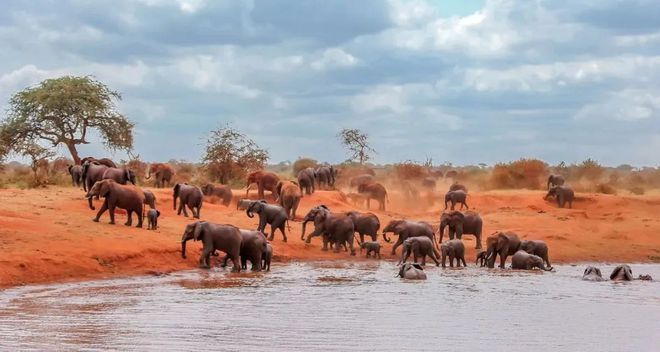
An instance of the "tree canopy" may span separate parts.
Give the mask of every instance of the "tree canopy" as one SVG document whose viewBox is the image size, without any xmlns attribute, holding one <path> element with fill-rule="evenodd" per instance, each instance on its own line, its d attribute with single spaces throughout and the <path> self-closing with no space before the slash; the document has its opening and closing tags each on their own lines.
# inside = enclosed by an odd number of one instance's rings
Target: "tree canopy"
<svg viewBox="0 0 660 352">
<path fill-rule="evenodd" d="M 207 142 L 205 155 L 203 161 L 209 171 L 210 176 L 226 185 L 229 181 L 244 177 L 249 171 L 263 168 L 266 162 L 269 158 L 268 152 L 264 149 L 262 149 L 252 140 L 239 131 L 229 126 L 226 126 L 212 132 Z"/>
<path fill-rule="evenodd" d="M 343 145 L 346 147 L 350 155 L 350 160 L 357 160 L 362 165 L 371 158 L 371 154 L 377 152 L 369 146 L 368 135 L 357 129 L 348 129 L 344 128 L 338 133 L 338 137 Z"/>
<path fill-rule="evenodd" d="M 89 76 L 78 77 L 74 76 L 66 76 L 58 78 L 45 80 L 36 86 L 27 88 L 14 94 L 10 100 L 7 117 L 0 125 L 0 150 L 4 149 L 8 153 L 24 154 L 21 146 L 32 144 L 50 145 L 55 147 L 61 144 L 65 145 L 76 163 L 80 161 L 76 145 L 89 144 L 88 134 L 93 128 L 99 132 L 104 144 L 108 149 L 115 150 L 119 149 L 130 150 L 133 145 L 133 130 L 134 124 L 117 110 L 115 102 L 121 100 L 121 95 Z"/>
</svg>

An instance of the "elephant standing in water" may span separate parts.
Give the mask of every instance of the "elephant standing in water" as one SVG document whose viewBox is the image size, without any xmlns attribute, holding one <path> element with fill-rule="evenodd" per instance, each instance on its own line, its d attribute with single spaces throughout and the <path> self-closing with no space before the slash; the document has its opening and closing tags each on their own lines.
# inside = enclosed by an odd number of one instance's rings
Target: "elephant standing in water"
<svg viewBox="0 0 660 352">
<path fill-rule="evenodd" d="M 541 257 L 545 263 L 546 267 L 552 267 L 549 261 L 548 250 L 548 246 L 544 241 L 538 240 L 523 240 L 521 243 L 520 249 L 528 253 Z"/>
<path fill-rule="evenodd" d="M 582 280 L 589 281 L 604 281 L 604 279 L 602 276 L 601 270 L 599 268 L 592 266 L 588 266 L 584 271 L 582 278 Z"/>
<path fill-rule="evenodd" d="M 149 166 L 147 177 L 146 175 L 145 179 L 149 180 L 153 176 L 155 180 L 155 187 L 160 188 L 165 187 L 169 187 L 172 181 L 175 174 L 175 170 L 171 165 L 164 163 L 154 163 Z"/>
<path fill-rule="evenodd" d="M 521 242 L 518 236 L 514 233 L 508 232 L 507 233 L 499 232 L 492 235 L 487 238 L 487 265 L 489 268 L 493 268 L 498 254 L 500 257 L 500 263 L 499 268 L 504 268 L 507 257 L 516 253 L 520 248 Z"/>
<path fill-rule="evenodd" d="M 547 186 L 548 191 L 551 187 L 560 186 L 564 185 L 565 181 L 564 177 L 561 175 L 557 175 L 553 174 L 548 177 Z"/>
<path fill-rule="evenodd" d="M 386 234 L 391 232 L 399 236 L 392 248 L 391 253 L 393 256 L 398 246 L 402 245 L 404 241 L 410 237 L 417 237 L 422 236 L 427 237 L 435 243 L 435 234 L 432 227 L 429 223 L 421 221 L 397 220 L 391 220 L 383 230 L 383 237 L 385 241 L 389 243 L 390 241 Z"/>
<path fill-rule="evenodd" d="M 189 217 L 186 209 L 187 206 L 192 211 L 193 217 L 199 219 L 201 210 L 203 203 L 203 194 L 200 188 L 186 183 L 177 183 L 173 189 L 173 209 L 177 211 L 177 198 L 180 198 L 180 202 L 177 215 L 180 215 L 183 211 L 184 217 Z"/>
<path fill-rule="evenodd" d="M 444 235 L 444 231 L 445 227 L 448 227 L 448 233 L 450 241 L 455 237 L 461 239 L 463 234 L 471 234 L 475 236 L 476 240 L 476 249 L 482 248 L 482 235 L 483 221 L 479 214 L 472 211 L 468 211 L 463 214 L 459 211 L 450 211 L 442 214 L 440 220 L 439 233 L 440 237 L 439 240 L 442 244 L 442 239 Z"/>
<path fill-rule="evenodd" d="M 182 258 L 186 259 L 186 242 L 192 239 L 195 241 L 202 241 L 203 245 L 203 249 L 199 261 L 200 268 L 210 268 L 210 256 L 217 250 L 224 252 L 233 263 L 232 271 L 237 272 L 241 271 L 240 254 L 242 239 L 241 231 L 233 225 L 215 224 L 204 221 L 198 221 L 187 225 L 183 234 L 181 242 L 181 250 Z"/>
<path fill-rule="evenodd" d="M 523 250 L 518 250 L 512 257 L 512 269 L 517 270 L 531 270 L 537 268 L 546 271 L 551 271 L 553 267 L 548 267 L 544 266 L 544 262 L 542 258 L 538 256 L 528 253 Z"/>
<path fill-rule="evenodd" d="M 268 243 L 264 234 L 260 231 L 256 231 L 240 229 L 242 238 L 240 250 L 241 264 L 241 270 L 247 270 L 247 262 L 250 261 L 251 265 L 251 271 L 261 271 L 263 268 L 263 257 L 267 251 Z M 226 267 L 229 259 L 229 255 L 226 255 L 221 266 Z"/>
<path fill-rule="evenodd" d="M 456 266 L 460 267 L 462 262 L 464 267 L 468 266 L 467 265 L 465 259 L 465 247 L 460 239 L 453 239 L 442 243 L 440 247 L 441 255 L 442 267 L 445 268 L 445 263 L 448 256 L 450 267 L 453 267 L 453 262 L 456 258 Z"/>
<path fill-rule="evenodd" d="M 426 256 L 428 256 L 436 263 L 436 267 L 440 265 L 438 258 L 439 255 L 436 251 L 432 240 L 426 237 L 410 237 L 403 242 L 402 253 L 401 258 L 398 264 L 399 265 L 406 262 L 412 252 L 413 256 L 413 259 L 415 263 L 421 258 L 421 265 L 425 267 L 426 261 Z"/>
<path fill-rule="evenodd" d="M 629 266 L 625 264 L 615 267 L 613 271 L 610 276 L 610 280 L 615 281 L 632 281 L 634 278 L 630 266 Z"/>
<path fill-rule="evenodd" d="M 426 280 L 427 278 L 423 268 L 420 264 L 416 263 L 405 263 L 401 265 L 397 276 L 405 279 L 414 280 Z"/>
<path fill-rule="evenodd" d="M 138 219 L 138 223 L 137 227 L 142 227 L 143 221 L 144 193 L 138 187 L 130 185 L 122 185 L 112 180 L 102 180 L 95 183 L 87 193 L 86 196 L 89 200 L 91 210 L 95 209 L 91 204 L 92 197 L 97 196 L 104 197 L 105 199 L 103 204 L 93 221 L 98 222 L 102 214 L 108 209 L 110 217 L 110 224 L 115 224 L 115 207 L 127 210 L 127 219 L 126 226 L 132 226 L 132 214 L 135 213 Z"/>
</svg>

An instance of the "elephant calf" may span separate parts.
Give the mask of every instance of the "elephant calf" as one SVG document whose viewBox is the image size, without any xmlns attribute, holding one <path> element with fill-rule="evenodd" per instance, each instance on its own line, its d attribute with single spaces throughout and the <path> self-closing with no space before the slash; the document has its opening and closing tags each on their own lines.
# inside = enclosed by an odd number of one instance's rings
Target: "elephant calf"
<svg viewBox="0 0 660 352">
<path fill-rule="evenodd" d="M 156 230 L 158 226 L 158 219 L 160 215 L 160 211 L 156 209 L 151 209 L 147 212 L 146 216 L 147 216 L 148 225 L 147 229 L 150 230 Z"/>
<path fill-rule="evenodd" d="M 429 256 L 436 263 L 436 267 L 440 265 L 440 263 L 438 259 L 438 255 L 434 247 L 433 241 L 427 237 L 410 237 L 403 242 L 403 248 L 401 257 L 399 264 L 406 262 L 412 252 L 413 256 L 414 262 L 417 262 L 418 258 L 421 258 L 421 265 L 425 267 L 426 261 L 426 256 Z"/>
<path fill-rule="evenodd" d="M 548 252 L 548 248 L 547 244 L 543 241 L 539 240 L 523 240 L 521 242 L 520 249 L 530 254 L 536 255 L 542 258 L 545 263 L 546 267 L 552 267 L 549 261 Z"/>
<path fill-rule="evenodd" d="M 564 208 L 565 204 L 568 203 L 569 208 L 572 208 L 572 203 L 574 199 L 574 191 L 570 187 L 564 186 L 553 186 L 548 192 L 544 198 L 545 201 L 550 197 L 555 197 L 557 203 L 559 208 Z"/>
<path fill-rule="evenodd" d="M 464 256 L 465 256 L 465 247 L 461 240 L 456 239 L 443 242 L 440 247 L 441 253 L 442 267 L 445 268 L 446 259 L 449 258 L 449 263 L 450 267 L 453 267 L 453 262 L 456 258 L 457 267 L 460 267 L 462 262 L 464 267 L 467 267 Z"/>
<path fill-rule="evenodd" d="M 380 243 L 373 241 L 371 242 L 362 242 L 360 246 L 360 251 L 362 251 L 362 249 L 366 249 L 366 257 L 369 258 L 371 253 L 373 252 L 374 256 L 380 259 L 381 257 L 380 251 L 381 247 Z"/>
<path fill-rule="evenodd" d="M 465 207 L 466 209 L 470 209 L 466 202 L 467 194 L 464 190 L 456 190 L 454 191 L 450 191 L 446 193 L 445 198 L 445 206 L 444 210 L 446 210 L 449 202 L 451 202 L 451 210 L 455 210 L 456 203 L 461 203 L 461 211 Z"/>
<path fill-rule="evenodd" d="M 523 250 L 518 250 L 512 257 L 512 269 L 517 270 L 531 270 L 535 268 L 538 268 L 545 271 L 551 271 L 553 267 L 548 267 L 544 266 L 544 263 L 542 258 L 538 256 L 528 253 Z"/>
<path fill-rule="evenodd" d="M 427 278 L 422 266 L 417 263 L 405 263 L 400 266 L 399 272 L 397 276 L 405 279 L 414 280 L 426 280 Z"/>
<path fill-rule="evenodd" d="M 270 268 L 273 255 L 273 248 L 271 244 L 267 243 L 266 249 L 262 256 L 262 269 L 270 272 Z"/>
<path fill-rule="evenodd" d="M 260 200 L 251 204 L 246 211 L 247 217 L 254 218 L 253 212 L 259 214 L 259 224 L 257 230 L 263 232 L 264 232 L 267 224 L 270 224 L 270 235 L 268 240 L 273 242 L 275 230 L 279 229 L 283 236 L 283 241 L 287 243 L 287 238 L 285 226 L 288 221 L 288 215 L 285 209 L 279 205 L 269 204 L 264 200 Z"/>
<path fill-rule="evenodd" d="M 488 252 L 483 250 L 477 253 L 475 264 L 480 266 L 481 267 L 486 267 L 487 265 L 487 258 Z"/>
<path fill-rule="evenodd" d="M 588 266 L 584 271 L 582 278 L 582 280 L 589 281 L 604 281 L 604 279 L 601 272 L 599 268 L 592 266 Z"/>
</svg>

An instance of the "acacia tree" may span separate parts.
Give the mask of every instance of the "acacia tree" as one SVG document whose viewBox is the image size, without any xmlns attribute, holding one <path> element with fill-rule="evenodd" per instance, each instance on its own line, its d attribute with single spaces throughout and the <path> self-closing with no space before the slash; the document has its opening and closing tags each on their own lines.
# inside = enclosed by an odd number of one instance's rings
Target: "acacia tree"
<svg viewBox="0 0 660 352">
<path fill-rule="evenodd" d="M 367 134 L 362 132 L 358 129 L 348 129 L 344 128 L 338 133 L 338 137 L 341 142 L 347 149 L 350 155 L 350 160 L 357 160 L 362 165 L 371 158 L 371 154 L 377 152 L 369 146 Z"/>
<path fill-rule="evenodd" d="M 79 164 L 80 160 L 76 146 L 82 144 L 89 144 L 88 133 L 92 128 L 99 132 L 105 146 L 112 150 L 122 149 L 131 150 L 133 142 L 133 124 L 116 109 L 115 102 L 121 100 L 121 95 L 89 76 L 80 77 L 72 76 L 66 76 L 58 78 L 45 80 L 36 86 L 25 89 L 13 95 L 9 103 L 8 115 L 0 125 L 0 144 L 6 148 L 8 152 L 21 153 L 15 146 L 41 142 L 55 146 L 63 144 L 67 147 L 75 163 Z"/>
<path fill-rule="evenodd" d="M 231 180 L 242 178 L 251 170 L 263 168 L 269 157 L 268 153 L 265 149 L 261 149 L 255 142 L 237 130 L 229 126 L 226 126 L 212 132 L 207 142 L 205 155 L 203 158 L 203 162 L 207 168 L 210 176 L 221 183 L 226 184 Z"/>
</svg>

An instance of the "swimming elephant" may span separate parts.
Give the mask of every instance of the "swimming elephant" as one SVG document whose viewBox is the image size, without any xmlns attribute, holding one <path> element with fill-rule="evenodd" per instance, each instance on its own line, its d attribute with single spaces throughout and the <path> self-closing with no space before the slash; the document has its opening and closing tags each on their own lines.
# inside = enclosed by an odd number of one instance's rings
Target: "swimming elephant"
<svg viewBox="0 0 660 352">
<path fill-rule="evenodd" d="M 322 235 L 323 242 L 323 246 L 322 250 L 328 250 L 328 244 L 333 244 L 335 248 L 335 252 L 339 252 L 340 247 L 347 243 L 350 249 L 351 256 L 356 254 L 353 246 L 354 232 L 355 232 L 353 220 L 347 214 L 334 214 L 324 205 L 319 205 L 309 211 L 303 220 L 301 240 L 305 240 L 306 243 L 310 243 L 312 238 L 318 236 Z M 306 224 L 311 221 L 314 223 L 314 231 L 305 239 Z"/>
<path fill-rule="evenodd" d="M 221 200 L 221 204 L 225 206 L 229 206 L 233 198 L 233 192 L 231 188 L 227 185 L 216 185 L 209 183 L 201 187 L 202 192 L 204 196 L 212 197 L 216 197 Z"/>
<path fill-rule="evenodd" d="M 387 191 L 383 185 L 379 183 L 373 183 L 363 184 L 365 183 L 358 185 L 358 193 L 362 194 L 366 196 L 367 208 L 368 210 L 370 207 L 370 200 L 373 199 L 377 200 L 379 203 L 379 210 L 384 211 L 387 209 L 385 203 L 388 199 L 387 195 Z"/>
<path fill-rule="evenodd" d="M 500 257 L 500 263 L 499 267 L 503 269 L 504 268 L 507 257 L 516 253 L 520 248 L 521 242 L 519 238 L 515 233 L 507 232 L 497 232 L 487 238 L 487 265 L 489 268 L 493 268 L 498 254 Z"/>
<path fill-rule="evenodd" d="M 253 212 L 259 214 L 259 224 L 257 230 L 263 232 L 264 232 L 267 224 L 270 224 L 270 235 L 268 240 L 273 242 L 275 230 L 279 229 L 283 236 L 283 241 L 287 243 L 287 239 L 285 226 L 287 223 L 288 215 L 285 209 L 279 205 L 269 204 L 264 200 L 253 202 L 246 210 L 247 217 L 254 218 Z"/>
<path fill-rule="evenodd" d="M 316 172 L 313 168 L 309 167 L 298 172 L 297 177 L 298 182 L 301 194 L 305 194 L 310 195 L 315 192 Z"/>
<path fill-rule="evenodd" d="M 582 278 L 582 280 L 589 281 L 603 281 L 605 280 L 602 276 L 601 270 L 599 268 L 592 266 L 588 266 L 584 271 Z"/>
<path fill-rule="evenodd" d="M 547 200 L 549 197 L 554 196 L 559 208 L 563 208 L 567 202 L 570 208 L 572 208 L 572 203 L 574 199 L 574 191 L 570 187 L 566 186 L 553 186 L 548 192 L 545 196 L 543 200 Z"/>
<path fill-rule="evenodd" d="M 565 181 L 564 176 L 560 175 L 551 174 L 548 178 L 547 183 L 547 187 L 548 191 L 551 187 L 557 186 L 561 186 L 564 185 Z"/>
<path fill-rule="evenodd" d="M 411 237 L 406 239 L 403 243 L 401 258 L 398 264 L 399 265 L 406 262 L 412 252 L 414 262 L 417 263 L 419 258 L 421 258 L 421 265 L 425 267 L 426 261 L 426 256 L 429 256 L 436 264 L 437 267 L 441 264 L 438 259 L 439 253 L 435 250 L 434 245 L 432 240 L 426 237 L 420 236 L 422 237 Z"/>
<path fill-rule="evenodd" d="M 427 278 L 422 266 L 417 263 L 405 263 L 400 266 L 399 271 L 397 276 L 405 279 L 414 280 L 426 280 Z"/>
<path fill-rule="evenodd" d="M 450 191 L 445 194 L 445 206 L 444 210 L 448 209 L 447 208 L 448 203 L 451 202 L 451 210 L 455 209 L 456 202 L 461 204 L 461 210 L 462 210 L 464 206 L 465 208 L 469 209 L 469 207 L 466 202 L 467 194 L 465 191 L 461 190 L 458 190 L 454 191 Z"/>
<path fill-rule="evenodd" d="M 247 178 L 246 185 L 246 198 L 248 198 L 249 192 L 253 184 L 256 184 L 258 189 L 258 199 L 265 199 L 264 192 L 266 190 L 271 192 L 274 199 L 276 199 L 278 195 L 277 192 L 276 187 L 280 180 L 278 176 L 271 172 L 266 172 L 261 170 L 250 173 Z"/>
<path fill-rule="evenodd" d="M 551 271 L 553 267 L 548 267 L 544 266 L 544 263 L 542 258 L 536 255 L 530 254 L 523 250 L 518 250 L 512 257 L 512 269 L 517 270 L 531 270 L 537 268 L 546 271 Z"/>
<path fill-rule="evenodd" d="M 94 162 L 87 162 L 82 165 L 82 169 L 83 189 L 87 192 L 97 182 L 102 180 L 104 172 L 109 168 L 108 166 L 99 164 Z M 90 206 L 91 204 L 91 198 L 90 200 Z"/>
<path fill-rule="evenodd" d="M 615 267 L 610 276 L 610 280 L 615 281 L 632 281 L 634 278 L 630 266 L 629 266 L 625 264 Z"/>
<path fill-rule="evenodd" d="M 240 252 L 242 240 L 242 236 L 240 230 L 236 227 L 232 225 L 222 224 L 215 224 L 204 221 L 197 221 L 187 225 L 184 231 L 181 242 L 182 253 L 182 258 L 186 259 L 186 242 L 191 239 L 195 241 L 202 241 L 203 247 L 199 262 L 200 268 L 210 268 L 210 256 L 217 250 L 225 252 L 233 264 L 232 272 L 239 272 L 241 268 L 240 257 Z"/>
<path fill-rule="evenodd" d="M 351 178 L 349 184 L 350 188 L 359 188 L 360 185 L 374 183 L 375 181 L 375 176 L 370 174 L 361 174 Z"/>
<path fill-rule="evenodd" d="M 83 185 L 83 169 L 81 165 L 69 165 L 68 167 L 68 171 L 71 176 L 72 180 L 72 183 L 74 187 L 79 187 Z"/>
<path fill-rule="evenodd" d="M 261 271 L 263 268 L 263 257 L 267 250 L 268 243 L 264 234 L 260 231 L 240 229 L 242 239 L 240 248 L 241 266 L 241 270 L 247 270 L 247 262 L 251 262 L 251 271 Z M 229 259 L 229 255 L 226 255 L 223 260 L 222 267 L 226 267 Z"/>
<path fill-rule="evenodd" d="M 173 180 L 173 176 L 175 175 L 175 171 L 173 167 L 166 163 L 152 163 L 148 169 L 148 175 L 144 178 L 148 180 L 154 177 L 155 181 L 155 187 L 159 188 L 164 187 L 169 187 L 169 186 Z"/>
<path fill-rule="evenodd" d="M 117 168 L 117 166 L 115 162 L 108 158 L 103 158 L 97 159 L 93 157 L 86 157 L 80 160 L 80 164 L 83 165 L 86 163 L 95 163 L 100 165 L 104 165 L 110 168 Z"/>
<path fill-rule="evenodd" d="M 468 266 L 467 265 L 465 259 L 465 247 L 460 239 L 454 239 L 443 242 L 440 246 L 441 258 L 442 263 L 442 267 L 445 268 L 445 264 L 446 258 L 449 258 L 450 267 L 453 267 L 453 262 L 456 258 L 457 267 L 460 267 L 462 262 L 464 267 Z"/>
<path fill-rule="evenodd" d="M 135 173 L 127 168 L 107 168 L 103 174 L 102 179 L 111 179 L 118 183 L 123 184 L 128 184 L 129 182 L 135 185 L 136 183 L 136 177 Z"/>
<path fill-rule="evenodd" d="M 463 234 L 470 234 L 475 236 L 476 240 L 476 249 L 482 248 L 482 237 L 483 221 L 479 214 L 472 211 L 468 211 L 463 214 L 459 211 L 452 211 L 448 212 L 443 212 L 440 219 L 439 232 L 439 240 L 442 244 L 442 239 L 444 235 L 444 230 L 446 226 L 448 230 L 449 239 L 454 239 L 454 237 L 461 239 Z"/>
<path fill-rule="evenodd" d="M 392 248 L 391 253 L 393 256 L 398 246 L 402 245 L 404 241 L 410 237 L 417 237 L 422 236 L 430 238 L 435 243 L 435 235 L 432 227 L 429 223 L 421 221 L 397 220 L 391 220 L 383 230 L 383 237 L 388 244 L 391 241 L 387 237 L 386 233 L 391 232 L 399 236 Z"/>
<path fill-rule="evenodd" d="M 137 227 L 142 227 L 143 219 L 144 193 L 138 187 L 131 185 L 122 185 L 113 180 L 107 179 L 96 182 L 87 193 L 86 195 L 91 205 L 91 199 L 95 196 L 105 198 L 102 206 L 93 221 L 98 222 L 103 213 L 108 209 L 110 216 L 110 224 L 115 224 L 115 209 L 119 208 L 127 210 L 127 219 L 126 226 L 132 226 L 132 214 L 135 213 L 138 219 Z M 94 210 L 92 206 L 89 207 Z"/>
<path fill-rule="evenodd" d="M 316 175 L 316 179 L 318 184 L 319 189 L 329 188 L 334 186 L 335 180 L 335 169 L 331 166 L 319 166 L 315 171 Z"/>
<path fill-rule="evenodd" d="M 173 189 L 173 209 L 177 211 L 177 216 L 183 212 L 184 216 L 188 218 L 186 207 L 190 209 L 193 214 L 193 217 L 199 219 L 201 210 L 203 203 L 203 193 L 199 187 L 185 183 L 177 183 Z M 177 209 L 177 198 L 180 198 L 179 208 Z"/>
<path fill-rule="evenodd" d="M 296 212 L 302 197 L 302 193 L 299 188 L 299 186 L 296 182 L 292 181 L 280 181 L 276 187 L 278 197 L 276 201 L 281 207 L 285 209 L 289 220 L 295 220 Z"/>
<path fill-rule="evenodd" d="M 362 213 L 355 211 L 351 211 L 346 213 L 352 220 L 354 224 L 355 232 L 357 232 L 359 236 L 360 243 L 364 243 L 364 236 L 366 235 L 371 236 L 372 241 L 377 241 L 377 235 L 380 228 L 380 222 L 378 218 L 375 214 L 371 213 Z"/>
<path fill-rule="evenodd" d="M 461 190 L 465 192 L 467 194 L 468 192 L 467 187 L 464 185 L 457 182 L 455 182 L 450 185 L 449 190 L 450 192 L 455 191 Z"/>
<path fill-rule="evenodd" d="M 522 240 L 521 243 L 520 249 L 525 251 L 530 254 L 536 255 L 542 258 L 544 262 L 547 267 L 552 267 L 549 261 L 548 250 L 548 246 L 544 241 L 540 240 Z"/>
<path fill-rule="evenodd" d="M 143 190 L 144 198 L 144 205 L 149 205 L 150 209 L 155 209 L 156 207 L 156 198 L 152 191 L 148 190 Z"/>
<path fill-rule="evenodd" d="M 266 247 L 266 251 L 263 253 L 262 260 L 262 270 L 270 271 L 270 268 L 273 256 L 273 248 L 271 244 L 267 243 Z"/>
</svg>

